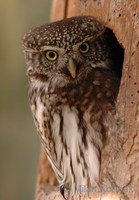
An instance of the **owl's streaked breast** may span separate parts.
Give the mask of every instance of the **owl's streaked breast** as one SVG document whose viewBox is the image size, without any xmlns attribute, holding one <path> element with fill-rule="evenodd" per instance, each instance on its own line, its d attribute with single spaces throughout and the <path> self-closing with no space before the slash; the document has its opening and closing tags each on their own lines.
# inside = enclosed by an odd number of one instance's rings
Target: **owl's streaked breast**
<svg viewBox="0 0 139 200">
<path fill-rule="evenodd" d="M 64 185 L 66 188 L 72 190 L 69 192 L 73 193 L 78 192 L 75 190 L 79 190 L 81 185 L 85 186 L 89 184 L 90 186 L 94 184 L 98 181 L 99 173 L 99 162 L 98 157 L 99 153 L 97 149 L 93 143 L 93 139 L 96 131 L 88 122 L 91 118 L 90 114 L 87 110 L 84 114 L 84 117 L 78 114 L 82 111 L 74 105 L 70 108 L 68 104 L 67 105 L 57 106 L 57 108 L 53 108 L 53 102 L 46 101 L 42 102 L 41 97 L 38 96 L 35 104 L 38 109 L 35 112 L 34 107 L 34 103 L 32 106 L 32 110 L 34 114 L 34 118 L 40 134 L 43 141 L 46 145 L 46 149 L 48 156 L 50 162 L 57 176 L 60 185 Z M 102 144 L 101 139 L 98 144 L 101 150 Z M 80 123 L 80 128 L 78 127 Z"/>
<path fill-rule="evenodd" d="M 113 110 L 114 103 L 117 92 L 117 86 L 118 80 L 113 77 L 113 73 L 107 70 L 93 69 L 88 78 L 87 78 L 77 85 L 72 85 L 61 88 L 57 88 L 55 89 L 50 87 L 51 83 L 49 82 L 33 81 L 30 87 L 30 99 L 31 107 L 34 117 L 35 122 L 42 139 L 45 144 L 48 157 L 55 172 L 60 185 L 63 185 L 73 193 L 77 192 L 81 186 L 93 187 L 97 183 L 99 176 L 100 160 L 100 152 L 102 148 L 102 142 L 105 137 L 106 132 L 105 128 L 104 119 L 108 116 L 107 110 Z"/>
</svg>

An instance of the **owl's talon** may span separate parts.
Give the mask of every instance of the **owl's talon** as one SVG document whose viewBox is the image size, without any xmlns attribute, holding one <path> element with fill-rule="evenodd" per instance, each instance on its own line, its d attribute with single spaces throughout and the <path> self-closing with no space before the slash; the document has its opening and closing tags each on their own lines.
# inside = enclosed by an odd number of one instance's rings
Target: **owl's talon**
<svg viewBox="0 0 139 200">
<path fill-rule="evenodd" d="M 64 185 L 61 185 L 60 188 L 60 192 L 64 199 L 67 200 L 64 194 L 64 188 L 65 190 Z"/>
</svg>

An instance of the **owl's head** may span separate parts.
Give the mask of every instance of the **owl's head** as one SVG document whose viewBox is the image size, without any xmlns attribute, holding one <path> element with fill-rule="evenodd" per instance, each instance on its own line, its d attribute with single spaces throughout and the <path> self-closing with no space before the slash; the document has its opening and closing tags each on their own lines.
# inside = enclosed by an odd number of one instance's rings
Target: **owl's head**
<svg viewBox="0 0 139 200">
<path fill-rule="evenodd" d="M 24 45 L 26 61 L 28 67 L 27 72 L 29 77 L 35 77 L 39 78 L 43 77 L 43 81 L 46 80 L 53 81 L 57 84 L 63 86 L 67 84 L 75 84 L 84 79 L 88 76 L 92 69 L 97 67 L 102 68 L 110 68 L 111 64 L 110 48 L 109 48 L 107 35 L 106 32 L 106 28 L 93 17 L 74 17 L 59 21 L 46 25 L 40 27 L 35 29 L 29 33 L 25 35 L 24 40 Z"/>
</svg>

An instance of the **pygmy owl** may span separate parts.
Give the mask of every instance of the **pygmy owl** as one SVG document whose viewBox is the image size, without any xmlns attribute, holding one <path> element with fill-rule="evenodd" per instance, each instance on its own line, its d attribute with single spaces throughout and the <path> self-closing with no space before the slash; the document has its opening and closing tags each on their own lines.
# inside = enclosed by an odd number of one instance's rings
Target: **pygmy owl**
<svg viewBox="0 0 139 200">
<path fill-rule="evenodd" d="M 113 59 L 113 46 L 110 41 L 108 30 L 94 18 L 89 17 L 74 17 L 59 21 L 46 25 L 37 28 L 24 36 L 24 45 L 27 68 L 27 73 L 29 80 L 29 98 L 35 124 L 46 149 L 46 153 L 49 160 L 58 180 L 61 192 L 64 196 L 64 187 L 72 194 L 80 193 L 79 188 L 83 186 L 88 188 L 93 187 L 98 183 L 99 177 L 101 152 L 107 138 L 107 132 L 109 128 L 107 121 L 115 115 L 115 103 L 118 91 L 119 83 L 119 79 L 115 70 L 115 65 Z"/>
</svg>

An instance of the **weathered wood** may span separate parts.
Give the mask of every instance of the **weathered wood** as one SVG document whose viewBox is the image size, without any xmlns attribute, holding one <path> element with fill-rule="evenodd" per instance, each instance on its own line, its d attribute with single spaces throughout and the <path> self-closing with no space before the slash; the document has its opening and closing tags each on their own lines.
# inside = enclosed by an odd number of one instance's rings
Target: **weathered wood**
<svg viewBox="0 0 139 200">
<path fill-rule="evenodd" d="M 60 20 L 66 18 L 67 13 L 66 12 L 67 10 L 68 0 L 63 0 L 61 1 L 57 0 L 53 0 L 51 14 L 51 21 L 55 21 Z"/>
<path fill-rule="evenodd" d="M 82 15 L 90 15 L 95 17 L 113 31 L 117 38 L 119 42 L 124 48 L 124 59 L 123 70 L 119 94 L 117 103 L 117 107 L 119 122 L 117 126 L 117 138 L 118 142 L 116 144 L 114 138 L 110 138 L 108 142 L 109 148 L 103 152 L 104 157 L 108 159 L 102 160 L 103 162 L 101 172 L 102 185 L 110 189 L 111 190 L 104 193 L 95 194 L 92 199 L 109 199 L 138 200 L 139 198 L 139 128 L 139 0 L 106 0 L 108 1 L 100 0 L 62 0 L 64 1 L 53 0 L 52 15 L 51 19 L 54 21 L 68 17 Z M 53 199 L 56 194 L 51 191 L 49 195 L 49 199 Z M 112 188 L 117 189 L 116 192 L 112 190 Z M 48 199 L 48 195 L 47 197 L 41 199 Z M 57 198 L 58 200 L 63 198 Z M 52 179 L 54 177 L 51 175 Z"/>
<path fill-rule="evenodd" d="M 49 162 L 47 160 L 45 149 L 43 145 L 42 144 L 40 154 L 39 169 L 38 174 L 36 188 L 36 190 L 37 192 L 40 186 L 43 187 L 44 187 L 49 184 L 53 186 L 57 184 L 57 182 L 52 169 L 51 168 Z"/>
</svg>

